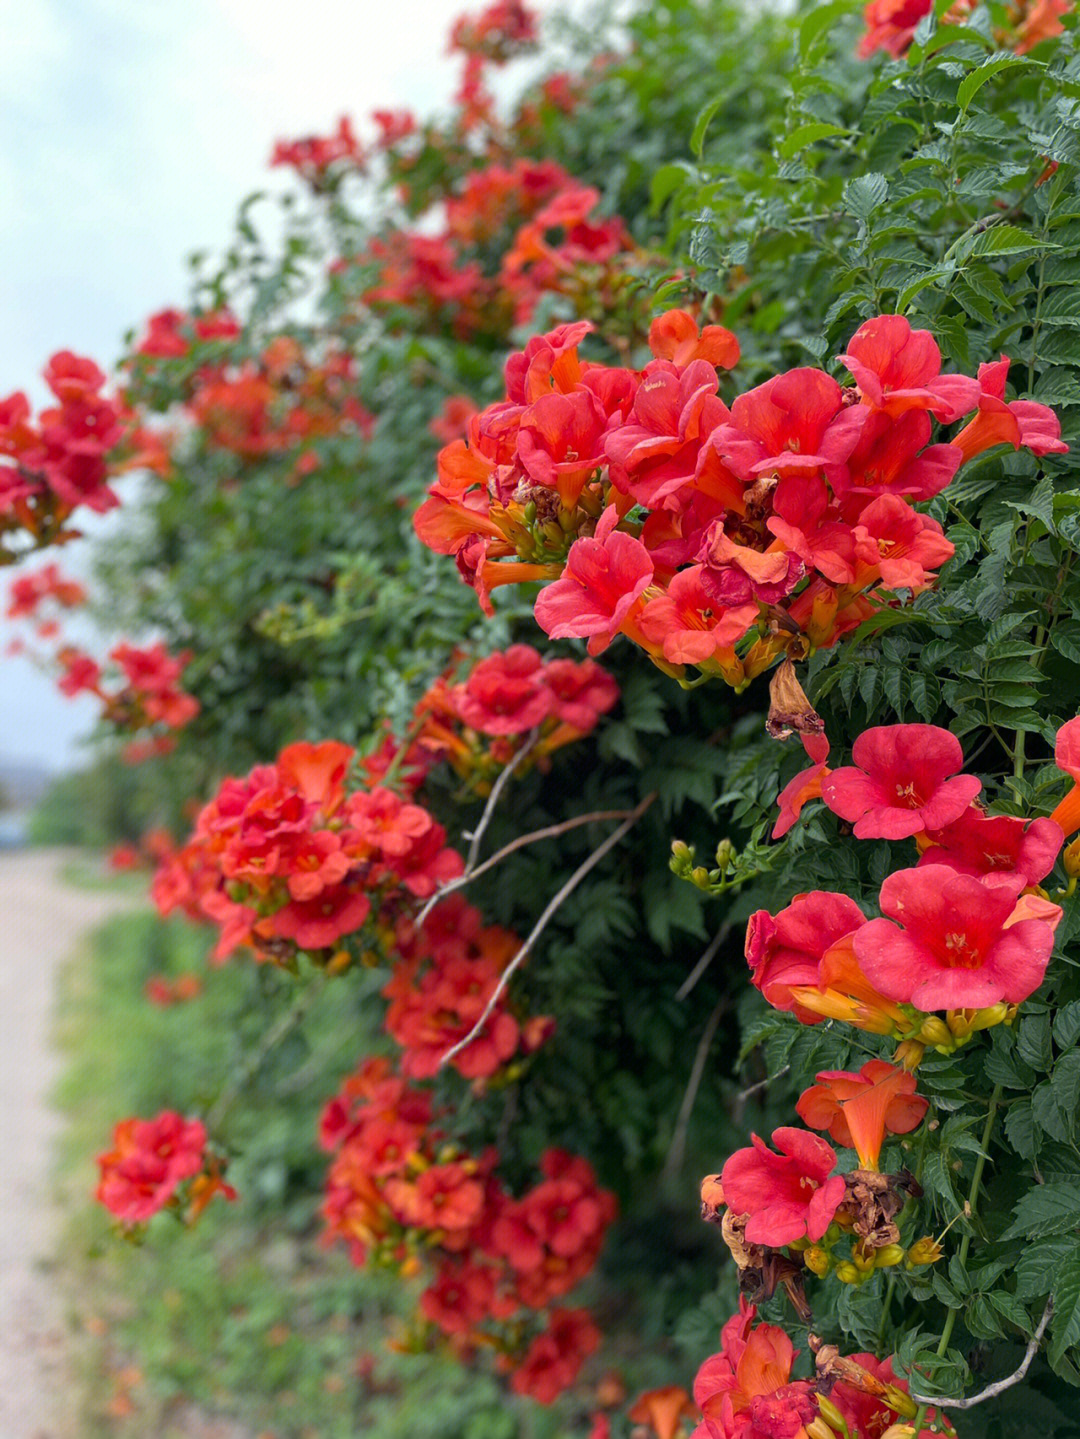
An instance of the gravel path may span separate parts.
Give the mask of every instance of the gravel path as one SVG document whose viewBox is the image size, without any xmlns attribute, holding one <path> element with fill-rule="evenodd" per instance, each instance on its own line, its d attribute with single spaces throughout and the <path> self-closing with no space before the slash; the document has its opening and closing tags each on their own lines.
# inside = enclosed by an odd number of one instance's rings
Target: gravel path
<svg viewBox="0 0 1080 1439">
<path fill-rule="evenodd" d="M 48 1102 L 62 1065 L 50 1039 L 59 972 L 98 925 L 133 903 L 127 896 L 70 887 L 59 876 L 70 855 L 53 849 L 0 854 L 0 1413 L 0 1439 L 66 1439 L 72 1432 L 72 1391 L 65 1372 L 63 1304 L 48 1267 L 57 1257 L 61 1220 L 55 1206 L 52 1178 L 53 1148 L 61 1121 Z"/>
</svg>

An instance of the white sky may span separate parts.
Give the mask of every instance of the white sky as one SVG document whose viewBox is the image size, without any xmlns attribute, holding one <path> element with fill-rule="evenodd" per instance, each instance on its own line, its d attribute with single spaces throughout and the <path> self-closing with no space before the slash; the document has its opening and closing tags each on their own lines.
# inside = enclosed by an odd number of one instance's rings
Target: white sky
<svg viewBox="0 0 1080 1439">
<path fill-rule="evenodd" d="M 266 168 L 275 138 L 330 132 L 343 112 L 361 123 L 374 108 L 411 107 L 422 115 L 447 108 L 459 67 L 444 54 L 449 23 L 462 11 L 480 9 L 485 0 L 320 0 L 288 4 L 273 0 L 0 0 L 0 397 L 21 388 L 38 404 L 47 397 L 37 376 L 52 351 L 65 348 L 91 355 L 106 368 L 120 355 L 123 334 L 154 311 L 186 301 L 189 253 L 225 247 L 238 203 L 252 191 L 285 185 L 284 172 Z M 93 724 L 94 702 L 66 700 L 25 661 L 2 655 L 12 628 L 0 618 L 0 756 L 61 768 L 81 762 L 77 741 Z M 43 553 L 34 567 L 56 557 L 65 571 L 77 570 L 77 544 L 65 553 Z M 11 570 L 0 573 L 0 612 Z M 543 13 L 555 9 L 554 0 L 533 0 Z M 567 7 L 584 14 L 588 0 Z"/>
</svg>

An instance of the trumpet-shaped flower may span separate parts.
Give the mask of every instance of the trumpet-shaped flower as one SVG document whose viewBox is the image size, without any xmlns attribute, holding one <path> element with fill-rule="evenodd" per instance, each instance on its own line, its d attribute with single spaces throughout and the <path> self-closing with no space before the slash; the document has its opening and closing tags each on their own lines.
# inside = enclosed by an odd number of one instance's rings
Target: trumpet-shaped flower
<svg viewBox="0 0 1080 1439">
<path fill-rule="evenodd" d="M 803 734 L 799 736 L 807 755 L 813 762 L 810 768 L 800 771 L 781 791 L 777 800 L 780 810 L 780 817 L 773 828 L 772 839 L 779 839 L 788 832 L 799 819 L 803 806 L 811 800 L 820 798 L 823 779 L 831 772 L 826 764 L 831 747 L 825 734 Z"/>
<path fill-rule="evenodd" d="M 923 724 L 873 727 L 860 734 L 852 749 L 853 766 L 836 769 L 822 782 L 822 796 L 827 806 L 843 819 L 854 824 L 855 837 L 897 839 L 940 828 L 959 818 L 982 788 L 978 777 L 958 774 L 964 762 L 960 742 L 946 729 Z"/>
<path fill-rule="evenodd" d="M 1050 818 L 1059 825 L 1066 837 L 1080 827 L 1080 716 L 1065 723 L 1058 731 L 1055 744 L 1055 764 L 1074 780 L 1073 787 L 1052 812 Z"/>
<path fill-rule="evenodd" d="M 774 917 L 765 909 L 757 911 L 749 919 L 744 953 L 752 970 L 752 981 L 772 1007 L 793 1012 L 805 1023 L 818 1023 L 821 1017 L 801 1010 L 792 996 L 793 986 L 817 986 L 822 957 L 836 941 L 850 934 L 865 923 L 865 916 L 856 903 L 846 895 L 821 891 L 812 891 L 798 896 Z"/>
<path fill-rule="evenodd" d="M 1052 409 L 1035 401 L 1017 400 L 1008 403 L 1005 399 L 1005 387 L 1010 361 L 1003 355 L 999 361 L 981 365 L 978 372 L 980 391 L 977 416 L 955 436 L 951 443 L 962 452 L 965 460 L 999 444 L 1008 443 L 1015 449 L 1027 448 L 1037 455 L 1067 452 L 1069 447 L 1061 438 L 1060 421 Z"/>
<path fill-rule="evenodd" d="M 600 653 L 612 640 L 634 604 L 653 578 L 653 563 L 641 541 L 615 528 L 618 521 L 617 509 L 611 505 L 598 522 L 594 536 L 579 538 L 571 547 L 563 577 L 545 588 L 537 598 L 534 615 L 543 630 L 552 638 L 589 637 L 588 651 L 593 655 Z"/>
<path fill-rule="evenodd" d="M 945 864 L 959 873 L 978 875 L 996 872 L 1013 872 L 1023 875 L 1027 885 L 1037 885 L 1051 872 L 1063 842 L 1062 826 L 1050 818 L 1038 818 L 1028 823 L 1018 817 L 986 814 L 973 805 L 957 819 L 941 830 L 917 836 L 917 843 L 923 852 L 918 865 Z"/>
<path fill-rule="evenodd" d="M 779 1248 L 804 1237 L 816 1241 L 823 1236 L 846 1192 L 844 1176 L 832 1174 L 837 1158 L 831 1146 L 817 1136 L 791 1126 L 775 1129 L 772 1138 L 780 1153 L 773 1152 L 757 1135 L 752 1135 L 752 1147 L 739 1150 L 729 1157 L 720 1174 L 726 1203 L 733 1214 L 749 1216 L 745 1232 L 747 1241 Z"/>
<path fill-rule="evenodd" d="M 913 330 L 905 317 L 898 315 L 880 315 L 867 320 L 858 329 L 839 359 L 852 374 L 866 404 L 896 417 L 910 409 L 928 410 L 947 424 L 974 409 L 979 404 L 980 382 L 970 377 L 954 374 L 940 374 L 941 353 L 932 335 L 928 330 Z"/>
<path fill-rule="evenodd" d="M 876 1169 L 885 1133 L 906 1134 L 917 1128 L 928 1109 L 928 1099 L 915 1093 L 916 1081 L 914 1075 L 883 1060 L 870 1060 L 856 1073 L 841 1071 L 824 1071 L 816 1075 L 816 1084 L 802 1094 L 796 1104 L 798 1115 L 810 1128 L 827 1131 L 834 1143 L 843 1147 L 857 1149 L 862 1168 Z"/>
<path fill-rule="evenodd" d="M 854 949 L 865 975 L 884 995 L 926 1011 L 945 1009 L 979 1009 L 1003 1001 L 1019 1004 L 1040 986 L 1052 951 L 1054 928 L 1061 914 L 1060 908 L 1040 900 L 1036 918 L 1020 899 L 1024 876 L 998 873 L 979 876 L 962 875 L 944 865 L 928 865 L 889 874 L 882 887 L 880 901 L 885 918 L 870 921 L 854 935 Z"/>
</svg>

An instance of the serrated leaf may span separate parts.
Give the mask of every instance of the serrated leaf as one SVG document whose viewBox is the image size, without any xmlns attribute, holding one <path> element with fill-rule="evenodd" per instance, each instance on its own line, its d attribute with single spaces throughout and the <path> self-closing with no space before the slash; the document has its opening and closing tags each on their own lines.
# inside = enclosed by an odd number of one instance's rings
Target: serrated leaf
<svg viewBox="0 0 1080 1439">
<path fill-rule="evenodd" d="M 991 1304 L 1003 1317 L 1029 1335 L 1032 1329 L 1030 1317 L 1026 1309 L 1015 1295 L 1005 1290 L 993 1289 L 986 1295 Z"/>
<path fill-rule="evenodd" d="M 998 256 L 1053 249 L 1058 247 L 1031 233 L 1011 224 L 1000 224 L 987 229 L 977 236 L 969 252 L 971 256 Z"/>
<path fill-rule="evenodd" d="M 1048 1352 L 1052 1363 L 1060 1362 L 1065 1350 L 1080 1344 L 1080 1241 L 1055 1267 L 1053 1291 L 1054 1311 L 1051 1323 L 1051 1341 Z"/>
<path fill-rule="evenodd" d="M 1041 62 L 1036 62 L 1017 55 L 1002 55 L 995 59 L 991 59 L 970 73 L 961 83 L 957 91 L 957 101 L 961 114 L 966 112 L 974 97 L 982 87 L 996 75 L 1005 70 L 1036 64 L 1041 66 Z"/>
<path fill-rule="evenodd" d="M 1066 1139 L 1070 1139 L 1076 1130 L 1077 1120 L 1080 1115 L 1080 1051 L 1074 1050 L 1059 1057 L 1055 1064 L 1051 1078 L 1051 1084 L 1055 1099 L 1061 1111 L 1067 1128 Z"/>
<path fill-rule="evenodd" d="M 1053 1037 L 1056 1044 L 1063 1050 L 1071 1049 L 1080 1037 L 1080 1000 L 1075 1000 L 1061 1007 L 1056 1013 L 1053 1020 Z"/>
<path fill-rule="evenodd" d="M 1014 1207 L 1014 1221 L 1001 1236 L 1003 1240 L 1014 1238 L 1033 1239 L 1065 1234 L 1080 1225 L 1080 1183 L 1062 1183 L 1037 1188 L 1025 1195 Z"/>
<path fill-rule="evenodd" d="M 1075 1241 L 1069 1238 L 1056 1238 L 1028 1245 L 1023 1248 L 1015 1264 L 1016 1290 L 1018 1298 L 1025 1300 L 1042 1298 L 1050 1292 L 1057 1269 L 1073 1250 Z"/>
<path fill-rule="evenodd" d="M 972 1302 L 965 1307 L 964 1321 L 969 1330 L 975 1337 L 987 1340 L 1001 1337 L 1004 1333 L 999 1317 L 985 1295 L 977 1295 Z"/>
<path fill-rule="evenodd" d="M 1035 1132 L 1031 1098 L 1023 1098 L 1010 1105 L 1004 1123 L 1006 1137 L 1013 1150 L 1022 1158 L 1029 1161 L 1034 1160 L 1039 1150 L 1038 1137 Z"/>
<path fill-rule="evenodd" d="M 1068 1142 L 1070 1135 L 1070 1127 L 1066 1118 L 1062 1113 L 1050 1081 L 1046 1081 L 1038 1086 L 1032 1095 L 1031 1103 L 1034 1122 L 1042 1132 L 1063 1143 Z"/>
<path fill-rule="evenodd" d="M 1051 632 L 1050 641 L 1053 647 L 1067 659 L 1073 663 L 1080 664 L 1080 623 L 1071 622 L 1064 625 L 1060 625 Z"/>
<path fill-rule="evenodd" d="M 888 191 L 888 186 L 885 176 L 876 172 L 870 172 L 845 182 L 843 189 L 843 205 L 847 212 L 865 223 L 869 221 L 870 217 L 885 201 Z"/>
<path fill-rule="evenodd" d="M 1020 1022 L 1018 1029 L 1016 1053 L 1018 1058 L 1030 1066 L 1037 1073 L 1049 1072 L 1052 1060 L 1051 1033 L 1051 1016 L 1047 1013 L 1024 1016 Z"/>
</svg>

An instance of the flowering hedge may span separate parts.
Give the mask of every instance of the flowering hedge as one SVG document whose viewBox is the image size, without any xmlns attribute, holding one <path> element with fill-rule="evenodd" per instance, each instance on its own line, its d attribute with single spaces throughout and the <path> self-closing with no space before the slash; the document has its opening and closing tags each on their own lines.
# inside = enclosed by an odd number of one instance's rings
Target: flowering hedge
<svg viewBox="0 0 1080 1439">
<path fill-rule="evenodd" d="M 160 784 L 183 772 L 192 804 L 153 840 L 155 902 L 211 927 L 211 961 L 281 974 L 257 1008 L 258 1041 L 227 1077 L 155 1117 L 122 1120 L 100 1163 L 99 1197 L 126 1232 L 258 1190 L 260 1141 L 244 1103 L 254 1085 L 298 1082 L 289 1046 L 328 987 L 359 1007 L 357 1052 L 323 1082 L 321 1231 L 365 1273 L 388 1269 L 416 1301 L 396 1345 L 490 1367 L 557 1417 L 522 1419 L 531 1433 L 809 1439 L 1070 1432 L 1068 1386 L 1080 1383 L 1080 1004 L 1074 948 L 1080 819 L 1080 581 L 1075 574 L 1077 144 L 1075 18 L 1068 5 L 805 5 L 788 17 L 716 3 L 645 8 L 567 71 L 546 75 L 504 115 L 485 77 L 538 43 L 528 8 L 500 2 L 454 27 L 462 86 L 445 121 L 389 113 L 275 149 L 309 192 L 289 213 L 281 261 L 269 260 L 248 206 L 222 269 L 203 272 L 189 308 L 161 311 L 132 337 L 123 402 L 94 457 L 97 491 L 139 444 L 161 458 L 162 485 L 101 570 L 112 607 L 166 638 L 112 650 L 127 687 L 110 692 L 89 657 L 68 655 L 64 686 L 95 688 L 113 727 L 171 731 Z M 27 496 L 54 473 L 16 397 L 5 405 L 11 515 L 47 534 Z M 97 368 L 70 357 L 50 367 L 61 407 L 101 396 Z M 52 570 L 18 580 L 16 614 L 74 600 Z M 156 984 L 154 1003 L 199 1002 L 199 975 Z"/>
</svg>

